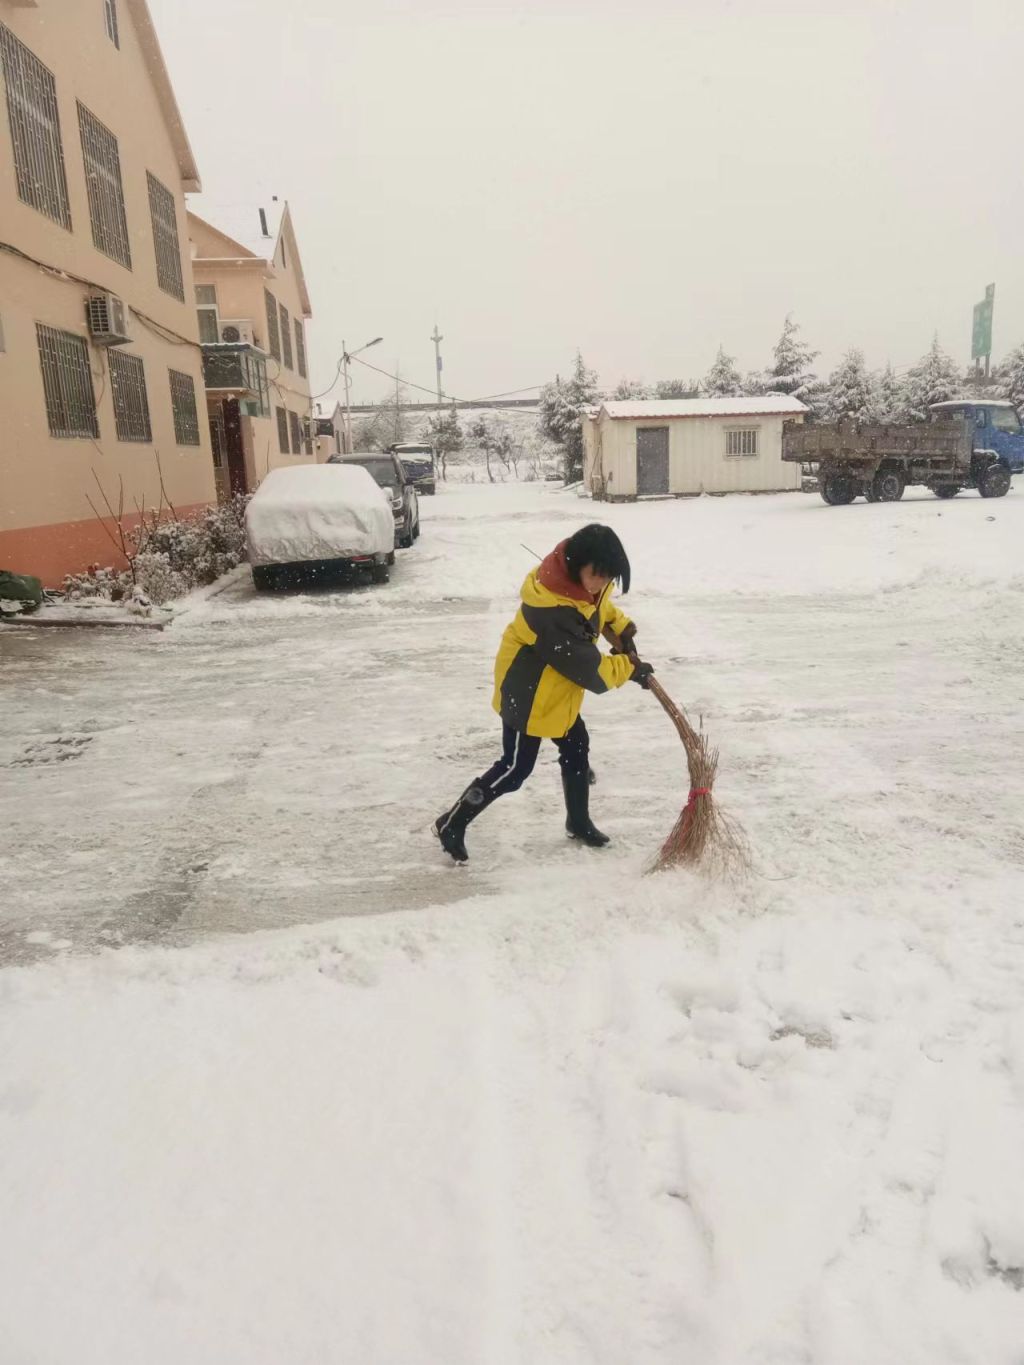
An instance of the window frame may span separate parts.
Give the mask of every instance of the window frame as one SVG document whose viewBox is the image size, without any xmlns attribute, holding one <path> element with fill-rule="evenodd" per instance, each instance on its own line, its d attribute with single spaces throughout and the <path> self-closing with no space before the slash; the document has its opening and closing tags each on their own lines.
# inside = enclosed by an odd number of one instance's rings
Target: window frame
<svg viewBox="0 0 1024 1365">
<path fill-rule="evenodd" d="M 15 182 L 19 200 L 71 232 L 72 224 L 65 158 L 54 74 L 0 21 L 0 68 L 3 74 Z"/>
<path fill-rule="evenodd" d="M 725 427 L 725 459 L 759 459 L 761 453 L 760 442 L 761 426 L 730 427 Z M 752 444 L 754 449 L 745 449 L 741 447 L 748 444 Z M 729 449 L 734 442 L 740 448 L 734 449 Z M 752 443 L 745 438 L 753 438 Z"/>
<path fill-rule="evenodd" d="M 290 454 L 288 412 L 287 408 L 277 405 L 275 409 L 279 448 L 279 454 Z"/>
<path fill-rule="evenodd" d="M 77 101 L 81 148 L 90 214 L 93 244 L 98 250 L 128 270 L 132 270 L 130 238 L 128 230 L 118 138 L 82 101 Z M 110 159 L 104 163 L 104 154 Z"/>
<path fill-rule="evenodd" d="M 264 288 L 266 317 L 268 333 L 267 341 L 269 354 L 280 363 L 281 359 L 281 347 L 279 329 L 279 312 L 277 299 L 268 289 Z"/>
<path fill-rule="evenodd" d="M 111 395 L 114 409 L 116 439 L 123 443 L 152 444 L 152 426 L 145 375 L 145 367 L 142 357 L 119 349 L 109 348 L 108 355 Z"/>
<path fill-rule="evenodd" d="M 308 370 L 303 323 L 301 318 L 296 317 L 294 321 L 296 360 L 298 373 L 303 379 L 308 378 Z"/>
<path fill-rule="evenodd" d="M 288 370 L 294 370 L 292 347 L 291 318 L 290 312 L 284 304 L 279 302 L 279 306 L 281 337 L 282 363 Z"/>
<path fill-rule="evenodd" d="M 37 343 L 49 435 L 56 439 L 99 439 L 100 434 L 87 338 L 36 321 Z"/>
<path fill-rule="evenodd" d="M 177 207 L 174 195 L 157 177 L 147 170 L 147 185 L 158 285 L 166 293 L 181 302 L 185 302 L 184 275 L 177 217 Z"/>
<path fill-rule="evenodd" d="M 120 50 L 118 15 L 116 5 L 118 0 L 104 0 L 104 19 L 106 32 L 116 49 Z"/>
<path fill-rule="evenodd" d="M 201 435 L 194 379 L 191 374 L 169 368 L 168 372 L 172 414 L 176 445 L 181 446 L 201 446 Z M 191 412 L 181 410 L 183 404 L 191 406 Z"/>
</svg>

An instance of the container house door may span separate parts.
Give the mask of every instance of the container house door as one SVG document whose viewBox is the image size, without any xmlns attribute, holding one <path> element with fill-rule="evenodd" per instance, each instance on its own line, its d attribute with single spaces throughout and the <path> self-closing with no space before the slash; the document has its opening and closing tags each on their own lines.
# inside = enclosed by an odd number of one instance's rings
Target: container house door
<svg viewBox="0 0 1024 1365">
<path fill-rule="evenodd" d="M 637 496 L 648 496 L 669 493 L 669 427 L 638 429 L 636 434 L 637 448 Z"/>
</svg>

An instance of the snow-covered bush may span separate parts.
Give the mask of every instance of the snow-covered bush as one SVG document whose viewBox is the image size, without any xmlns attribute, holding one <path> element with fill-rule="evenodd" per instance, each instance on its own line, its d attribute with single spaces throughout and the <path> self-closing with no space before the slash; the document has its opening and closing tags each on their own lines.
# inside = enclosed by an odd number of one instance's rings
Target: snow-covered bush
<svg viewBox="0 0 1024 1365">
<path fill-rule="evenodd" d="M 65 597 L 72 601 L 95 597 L 115 602 L 129 599 L 136 588 L 151 602 L 162 604 L 213 581 L 243 561 L 245 554 L 244 512 L 249 496 L 237 495 L 229 501 L 207 509 L 190 518 L 162 518 L 154 512 L 125 533 L 130 568 L 122 570 L 92 564 L 84 573 L 66 576 L 63 587 Z"/>
</svg>

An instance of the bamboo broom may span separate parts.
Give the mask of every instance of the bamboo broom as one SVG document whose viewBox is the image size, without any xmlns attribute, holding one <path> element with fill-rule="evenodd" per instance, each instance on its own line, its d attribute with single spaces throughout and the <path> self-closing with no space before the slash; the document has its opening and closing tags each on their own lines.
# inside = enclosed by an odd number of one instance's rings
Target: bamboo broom
<svg viewBox="0 0 1024 1365">
<path fill-rule="evenodd" d="M 712 790 L 717 773 L 719 754 L 710 744 L 704 731 L 694 729 L 682 709 L 674 703 L 656 677 L 651 676 L 646 687 L 657 699 L 672 721 L 684 746 L 689 778 L 689 794 L 676 822 L 649 869 L 655 871 L 677 866 L 690 866 L 710 876 L 736 877 L 749 870 L 750 861 L 747 841 L 740 827 L 724 813 L 713 799 Z M 616 652 L 626 652 L 620 638 L 609 626 L 602 633 Z"/>
</svg>

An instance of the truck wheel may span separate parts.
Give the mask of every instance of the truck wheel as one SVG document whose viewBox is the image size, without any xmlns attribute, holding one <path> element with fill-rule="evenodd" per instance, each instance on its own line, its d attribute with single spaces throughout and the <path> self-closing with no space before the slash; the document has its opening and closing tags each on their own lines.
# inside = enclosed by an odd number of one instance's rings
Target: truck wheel
<svg viewBox="0 0 1024 1365">
<path fill-rule="evenodd" d="M 905 481 L 901 471 L 892 469 L 881 469 L 876 474 L 872 482 L 872 491 L 874 495 L 874 500 L 880 502 L 893 502 L 901 499 L 905 490 Z"/>
<path fill-rule="evenodd" d="M 849 477 L 841 475 L 831 475 L 826 477 L 821 486 L 821 496 L 826 503 L 831 506 L 847 505 L 853 501 L 857 494 L 855 485 Z"/>
<path fill-rule="evenodd" d="M 1011 475 L 1006 466 L 999 463 L 993 463 L 986 468 L 979 482 L 979 491 L 984 498 L 995 498 L 1004 496 L 1009 491 L 1011 483 Z"/>
<path fill-rule="evenodd" d="M 935 496 L 941 499 L 950 499 L 958 495 L 961 490 L 960 485 L 940 485 L 933 489 Z"/>
</svg>

